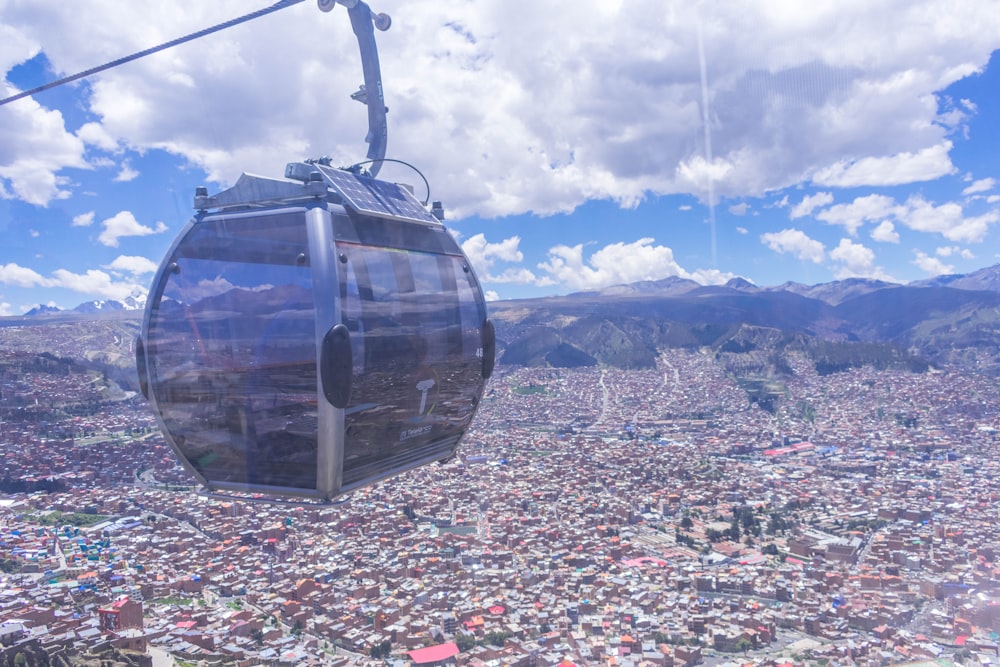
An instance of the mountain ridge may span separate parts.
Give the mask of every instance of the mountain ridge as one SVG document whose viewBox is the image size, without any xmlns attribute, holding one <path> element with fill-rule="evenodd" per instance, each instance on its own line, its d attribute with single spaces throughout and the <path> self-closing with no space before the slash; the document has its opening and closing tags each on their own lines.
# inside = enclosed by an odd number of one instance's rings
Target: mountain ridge
<svg viewBox="0 0 1000 667">
<path fill-rule="evenodd" d="M 678 277 L 621 285 L 564 295 L 491 302 L 488 307 L 498 336 L 498 361 L 505 365 L 572 367 L 603 365 L 619 368 L 654 368 L 660 351 L 671 348 L 707 349 L 737 368 L 768 374 L 784 372 L 790 354 L 805 354 L 819 370 L 830 371 L 863 363 L 890 364 L 911 369 L 948 364 L 1000 375 L 1000 264 L 963 275 L 942 276 L 905 285 L 855 278 L 808 286 L 794 283 L 762 288 L 740 277 L 722 285 L 703 285 Z M 31 315 L 0 318 L 0 326 L 85 322 L 88 318 L 134 320 L 141 316 L 142 294 L 130 303 L 88 302 L 69 312 L 43 307 Z"/>
<path fill-rule="evenodd" d="M 1000 375 L 1000 264 L 965 275 L 943 276 L 906 285 L 856 278 L 809 286 L 793 283 L 761 288 L 741 278 L 723 285 L 703 286 L 676 279 L 638 283 L 561 296 L 490 303 L 491 315 L 497 330 L 500 363 L 535 366 L 568 359 L 625 368 L 653 368 L 657 350 L 672 347 L 699 347 L 714 350 L 717 354 L 770 355 L 794 352 L 810 354 L 817 367 L 831 371 L 852 364 L 885 362 L 908 368 L 925 368 L 931 365 L 957 364 Z M 762 362 L 742 359 L 738 366 L 758 368 Z M 775 369 L 784 364 L 772 359 Z"/>
</svg>

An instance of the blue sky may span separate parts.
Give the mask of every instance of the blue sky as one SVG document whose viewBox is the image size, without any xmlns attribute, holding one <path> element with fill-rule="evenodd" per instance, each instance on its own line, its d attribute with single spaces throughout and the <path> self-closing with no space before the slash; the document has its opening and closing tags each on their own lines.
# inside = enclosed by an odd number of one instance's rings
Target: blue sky
<svg viewBox="0 0 1000 667">
<path fill-rule="evenodd" d="M 372 7 L 393 15 L 393 28 L 378 35 L 389 120 L 389 155 L 421 168 L 492 299 L 541 296 L 677 275 L 712 284 L 740 275 L 762 286 L 792 281 L 813 284 L 854 276 L 906 282 L 944 273 L 965 273 L 1000 262 L 1000 15 L 994 2 L 852 2 L 778 3 L 768 0 L 727 3 L 580 1 L 569 14 L 556 0 L 451 2 L 387 0 Z M 348 98 L 361 81 L 359 56 L 344 8 L 326 14 L 308 2 L 63 88 L 0 107 L 0 315 L 16 315 L 40 303 L 69 308 L 91 299 L 121 298 L 147 289 L 156 266 L 190 216 L 194 187 L 205 184 L 214 191 L 233 183 L 242 171 L 280 177 L 286 162 L 328 154 L 345 166 L 364 159 L 365 109 Z M 163 42 L 267 5 L 241 0 L 208 3 L 0 0 L 0 93 L 4 96 Z M 387 164 L 381 176 L 421 186 L 421 180 L 403 167 Z"/>
</svg>

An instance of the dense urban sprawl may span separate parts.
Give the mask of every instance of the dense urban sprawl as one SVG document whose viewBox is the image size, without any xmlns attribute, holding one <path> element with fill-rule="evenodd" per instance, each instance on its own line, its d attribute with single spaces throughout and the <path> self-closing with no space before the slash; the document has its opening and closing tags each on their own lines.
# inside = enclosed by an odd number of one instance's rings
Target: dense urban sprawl
<svg viewBox="0 0 1000 667">
<path fill-rule="evenodd" d="M 863 368 L 821 377 L 803 360 L 780 385 L 768 412 L 705 351 L 664 351 L 655 370 L 497 368 L 460 457 L 377 484 L 330 505 L 271 504 L 200 496 L 166 444 L 142 396 L 119 390 L 105 375 L 8 347 L 0 355 L 0 475 L 5 491 L 0 498 L 0 640 L 11 652 L 29 644 L 53 654 L 110 646 L 214 664 L 341 665 L 456 662 L 460 665 L 668 667 L 701 664 L 875 665 L 949 659 L 977 665 L 1000 664 L 1000 482 L 1000 396 L 992 378 L 940 370 L 919 374 Z"/>
</svg>

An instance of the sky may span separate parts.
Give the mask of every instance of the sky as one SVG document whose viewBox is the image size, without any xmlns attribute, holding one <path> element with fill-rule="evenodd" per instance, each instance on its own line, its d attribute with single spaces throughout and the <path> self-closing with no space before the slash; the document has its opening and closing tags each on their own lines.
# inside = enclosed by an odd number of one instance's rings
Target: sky
<svg viewBox="0 0 1000 667">
<path fill-rule="evenodd" d="M 387 156 L 416 165 L 430 183 L 430 199 L 443 201 L 447 225 L 467 253 L 490 299 L 526 298 L 678 276 L 714 285 L 738 276 L 765 287 L 791 281 L 812 285 L 855 276 L 903 283 L 1000 263 L 1000 4 L 995 0 L 786 1 L 590 0 L 372 0 L 372 10 L 392 15 L 391 29 L 377 33 L 389 127 Z M 365 107 L 349 99 L 362 80 L 358 49 L 344 7 L 325 13 L 309 0 L 253 21 L 56 89 L 0 106 L 0 315 L 18 315 L 39 304 L 63 307 L 145 293 L 162 258 L 191 216 L 195 186 L 219 192 L 246 172 L 281 178 L 286 163 L 328 154 L 338 166 L 365 160 Z M 5 97 L 267 6 L 270 0 L 148 0 L 136 4 L 110 0 L 0 0 L 0 97 Z M 423 200 L 422 178 L 404 166 L 387 163 L 379 177 L 412 184 Z"/>
</svg>

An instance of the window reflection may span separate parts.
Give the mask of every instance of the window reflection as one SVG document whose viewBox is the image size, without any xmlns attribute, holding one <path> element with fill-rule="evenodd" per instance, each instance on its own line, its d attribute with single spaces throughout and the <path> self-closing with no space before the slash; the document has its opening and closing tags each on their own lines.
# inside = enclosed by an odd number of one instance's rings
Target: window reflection
<svg viewBox="0 0 1000 667">
<path fill-rule="evenodd" d="M 378 470 L 402 467 L 422 459 L 449 456 L 471 420 L 482 385 L 479 339 L 483 314 L 475 299 L 472 278 L 460 257 L 339 243 L 338 250 L 348 259 L 341 269 L 341 297 L 344 304 L 344 322 L 352 333 L 352 341 L 364 340 L 363 350 L 354 343 L 355 373 L 350 404 L 347 409 L 343 480 L 346 486 Z"/>
<path fill-rule="evenodd" d="M 166 426 L 186 459 L 209 481 L 309 489 L 316 487 L 316 358 L 313 298 L 306 234 L 302 215 L 243 219 L 222 219 L 196 225 L 178 246 L 172 258 L 177 269 L 168 273 L 161 300 L 150 319 L 151 387 Z"/>
</svg>

